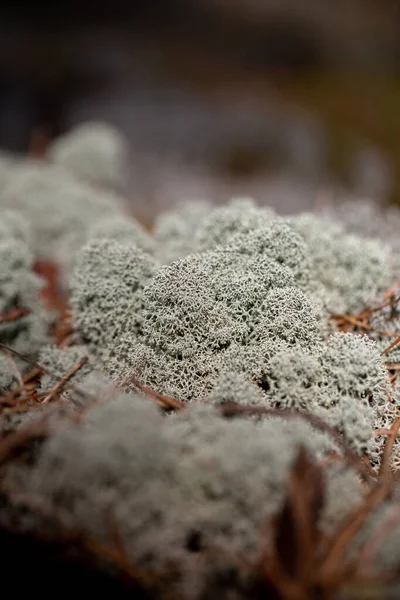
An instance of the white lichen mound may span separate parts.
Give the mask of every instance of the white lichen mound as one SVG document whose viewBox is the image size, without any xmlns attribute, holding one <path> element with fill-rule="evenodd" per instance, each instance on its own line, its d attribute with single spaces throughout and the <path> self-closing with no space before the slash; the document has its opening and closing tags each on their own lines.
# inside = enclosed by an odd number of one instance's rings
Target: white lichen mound
<svg viewBox="0 0 400 600">
<path fill-rule="evenodd" d="M 382 443 L 378 443 L 373 433 L 374 428 L 379 428 L 383 418 L 392 412 L 391 404 L 392 392 L 388 375 L 376 344 L 365 336 L 361 336 L 349 333 L 335 333 L 325 346 L 321 356 L 321 362 L 324 367 L 328 384 L 327 391 L 330 403 L 325 410 L 320 411 L 321 416 L 338 428 L 359 453 L 366 453 L 374 466 L 379 466 Z"/>
<path fill-rule="evenodd" d="M 229 243 L 234 236 L 238 234 L 248 234 L 265 225 L 276 216 L 275 212 L 271 209 L 266 207 L 258 207 L 252 198 L 234 198 L 224 206 L 218 207 L 206 214 L 202 220 L 198 223 L 193 240 L 193 251 L 203 251 L 212 249 Z"/>
<path fill-rule="evenodd" d="M 18 384 L 18 379 L 17 374 L 14 370 L 8 358 L 1 349 L 0 354 L 0 395 L 2 395 L 8 391 L 13 385 Z"/>
<path fill-rule="evenodd" d="M 25 309 L 28 313 L 13 320 L 0 322 L 0 342 L 10 347 L 28 358 L 34 358 L 41 347 L 48 339 L 47 331 L 50 320 L 46 313 L 39 294 L 45 282 L 33 272 L 34 257 L 30 248 L 26 243 L 30 238 L 28 225 L 20 215 L 6 211 L 0 211 L 0 314 L 5 317 L 14 311 Z M 27 364 L 20 364 L 21 368 L 26 368 Z"/>
<path fill-rule="evenodd" d="M 312 303 L 295 285 L 290 267 L 279 263 L 267 254 L 243 253 L 229 246 L 205 253 L 194 254 L 159 269 L 144 287 L 142 297 L 142 309 L 138 312 L 132 312 L 112 348 L 111 359 L 105 366 L 111 376 L 121 382 L 130 374 L 139 377 L 144 384 L 183 400 L 201 399 L 210 392 L 220 372 L 231 359 L 230 346 L 247 347 L 270 343 L 271 353 L 277 340 L 282 340 L 291 345 L 315 346 L 319 339 L 319 322 Z M 140 317 L 140 329 L 134 324 Z M 274 256 L 272 241 L 270 253 Z"/>
<path fill-rule="evenodd" d="M 190 200 L 185 202 L 181 202 L 174 208 L 160 213 L 156 217 L 153 230 L 155 239 L 158 245 L 158 255 L 159 259 L 162 264 L 168 264 L 193 252 L 193 242 L 195 233 L 202 219 L 210 213 L 212 209 L 212 204 L 204 200 Z"/>
<path fill-rule="evenodd" d="M 87 122 L 76 127 L 53 142 L 48 151 L 48 158 L 53 162 L 69 170 L 77 177 L 92 184 L 109 189 L 119 191 L 125 190 L 127 173 L 128 143 L 122 132 L 110 124 L 101 122 Z"/>
<path fill-rule="evenodd" d="M 65 396 L 74 398 L 74 388 L 89 376 L 93 372 L 94 361 L 89 360 L 89 356 L 88 348 L 82 344 L 64 348 L 58 348 L 55 344 L 44 346 L 40 352 L 38 362 L 44 369 L 41 379 L 40 386 L 40 390 L 44 392 L 49 392 L 54 386 L 74 369 L 84 358 L 88 359 L 73 375 L 68 377 L 68 388 L 63 392 Z"/>
<path fill-rule="evenodd" d="M 262 345 L 245 351 L 235 348 L 230 348 L 230 361 L 226 360 L 225 370 L 206 400 L 214 403 L 229 402 L 258 405 L 274 409 L 289 409 L 309 413 L 321 418 L 343 435 L 344 439 L 361 455 L 367 454 L 374 468 L 379 465 L 383 439 L 373 435 L 373 429 L 386 429 L 394 418 L 398 403 L 390 385 L 388 375 L 376 344 L 364 336 L 336 333 L 326 343 L 320 344 L 311 350 L 298 345 L 293 347 L 282 341 L 269 348 Z"/>
<path fill-rule="evenodd" d="M 75 261 L 76 253 L 85 242 L 88 228 L 100 217 L 113 217 L 122 213 L 123 207 L 121 200 L 112 194 L 92 189 L 84 183 L 79 181 L 63 168 L 37 161 L 28 161 L 16 167 L 12 178 L 4 189 L 0 201 L 1 206 L 18 211 L 29 223 L 32 236 L 32 249 L 37 259 L 58 263 L 64 270 L 67 279 Z"/>
<path fill-rule="evenodd" d="M 21 214 L 14 210 L 5 209 L 1 209 L 0 218 L 0 239 L 11 238 L 21 242 L 27 247 L 31 247 L 32 241 L 31 230 L 28 222 Z"/>
<path fill-rule="evenodd" d="M 134 245 L 121 245 L 112 240 L 105 239 L 93 241 L 83 248 L 78 257 L 78 261 L 72 284 L 73 291 L 71 298 L 74 320 L 82 339 L 94 356 L 102 356 L 107 355 L 116 334 L 123 329 L 129 314 L 131 312 L 135 330 L 139 327 L 140 316 L 138 311 L 141 307 L 141 294 L 144 283 L 151 277 L 155 269 L 155 264 L 152 258 Z M 135 331 L 131 330 L 131 335 L 135 336 Z"/>
<path fill-rule="evenodd" d="M 156 243 L 152 236 L 144 229 L 140 223 L 130 216 L 121 214 L 118 214 L 110 217 L 99 218 L 88 229 L 86 242 L 105 239 L 113 240 L 122 245 L 135 245 L 145 252 L 154 255 L 156 252 Z"/>
<path fill-rule="evenodd" d="M 2 191 L 7 184 L 9 180 L 13 177 L 13 170 L 16 165 L 21 161 L 21 157 L 18 155 L 4 150 L 0 150 L 0 191 Z"/>
<path fill-rule="evenodd" d="M 328 222 L 335 220 L 341 222 L 346 231 L 357 234 L 360 237 L 377 239 L 391 248 L 392 262 L 394 271 L 394 275 L 393 279 L 399 279 L 400 275 L 400 245 L 398 233 L 400 226 L 400 211 L 398 206 L 392 205 L 388 207 L 384 207 L 369 199 L 358 199 L 360 198 L 334 202 L 336 204 L 329 204 L 321 210 L 321 216 Z"/>
<path fill-rule="evenodd" d="M 349 334 L 337 334 L 323 338 L 325 313 L 314 297 L 315 289 L 325 287 L 326 295 L 339 306 L 348 308 L 377 289 L 388 275 L 384 267 L 387 255 L 374 243 L 349 236 L 334 224 L 325 235 L 316 231 L 322 222 L 307 215 L 298 217 L 293 229 L 292 220 L 267 216 L 256 224 L 249 219 L 242 232 L 235 211 L 259 211 L 241 200 L 225 209 L 217 209 L 227 222 L 232 219 L 226 230 L 229 242 L 207 251 L 193 253 L 160 268 L 133 246 L 104 241 L 91 244 L 81 253 L 73 297 L 74 317 L 79 332 L 92 353 L 102 359 L 104 373 L 123 385 L 133 377 L 154 390 L 187 402 L 201 401 L 217 404 L 228 402 L 259 404 L 275 409 L 288 408 L 316 414 L 337 429 L 359 454 L 368 454 L 374 466 L 378 466 L 381 440 L 372 433 L 392 412 L 387 406 L 387 397 L 391 394 L 387 375 L 378 347 L 367 339 Z M 365 286 L 360 292 L 353 289 L 353 279 Z M 372 283 L 380 268 L 381 283 Z M 326 255 L 325 240 L 333 256 Z M 332 275 L 325 284 L 325 270 Z M 375 249 L 379 258 L 374 262 Z"/>
<path fill-rule="evenodd" d="M 227 371 L 223 371 L 220 375 L 216 383 L 207 399 L 208 402 L 216 406 L 231 403 L 249 405 L 259 405 L 263 403 L 262 390 L 258 387 L 256 383 L 247 378 L 241 373 Z"/>
<path fill-rule="evenodd" d="M 214 207 L 208 201 L 194 200 L 180 203 L 174 208 L 157 216 L 154 229 L 155 237 L 159 244 L 160 261 L 166 264 L 195 252 L 201 252 L 214 249 L 218 246 L 225 246 L 237 234 L 247 234 L 269 223 L 276 215 L 272 209 L 265 207 L 258 207 L 252 198 L 234 198 L 223 206 Z"/>
<path fill-rule="evenodd" d="M 348 234 L 339 223 L 325 221 L 311 214 L 303 214 L 290 219 L 291 225 L 304 239 L 308 247 L 312 265 L 312 271 L 319 289 L 325 289 L 326 309 L 331 313 L 348 313 L 361 310 L 365 304 L 388 286 L 393 275 L 390 250 L 377 240 L 363 239 L 356 235 Z"/>
<path fill-rule="evenodd" d="M 285 495 L 289 472 L 301 445 L 316 459 L 323 459 L 335 446 L 326 434 L 319 433 L 302 421 L 283 422 L 280 418 L 257 423 L 251 420 L 224 420 L 210 407 L 195 406 L 171 418 L 162 417 L 154 406 L 141 397 L 120 395 L 91 409 L 81 421 L 56 430 L 43 447 L 33 470 L 18 478 L 28 493 L 33 493 L 49 511 L 59 510 L 70 523 L 91 537 L 107 543 L 116 528 L 131 561 L 155 575 L 173 563 L 176 575 L 169 591 L 177 593 L 189 585 L 196 564 L 199 586 L 192 586 L 189 598 L 202 598 L 212 575 L 217 575 L 221 565 L 207 550 L 214 549 L 227 558 L 222 563 L 235 571 L 235 557 L 244 555 L 255 561 L 260 550 L 260 533 L 263 523 L 279 511 Z M 360 500 L 361 488 L 356 475 L 346 468 L 331 465 L 324 468 L 328 491 L 319 526 L 328 531 Z M 235 578 L 229 577 L 224 586 L 235 588 Z M 11 484 L 15 474 L 10 471 Z M 110 527 L 110 514 L 114 528 Z"/>
</svg>

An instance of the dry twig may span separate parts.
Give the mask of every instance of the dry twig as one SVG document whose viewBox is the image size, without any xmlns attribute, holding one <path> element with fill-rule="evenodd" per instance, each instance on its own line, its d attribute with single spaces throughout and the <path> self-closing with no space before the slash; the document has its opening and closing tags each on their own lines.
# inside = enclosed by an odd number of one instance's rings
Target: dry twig
<svg viewBox="0 0 400 600">
<path fill-rule="evenodd" d="M 398 336 L 393 342 L 392 344 L 391 344 L 381 352 L 381 356 L 383 356 L 386 354 L 396 346 L 400 343 L 400 336 Z"/>
<path fill-rule="evenodd" d="M 158 405 L 162 407 L 167 409 L 180 410 L 186 407 L 184 403 L 169 396 L 160 393 L 148 387 L 141 384 L 137 378 L 133 376 L 130 376 L 124 380 L 120 386 L 121 388 L 125 387 L 131 383 L 146 395 L 154 399 Z"/>
<path fill-rule="evenodd" d="M 88 357 L 84 356 L 71 370 L 56 384 L 42 402 L 42 404 L 46 404 L 56 395 L 60 393 L 62 389 L 72 376 L 77 373 L 82 366 L 88 361 Z"/>
<path fill-rule="evenodd" d="M 224 416 L 229 417 L 242 414 L 254 415 L 277 416 L 289 418 L 299 418 L 306 421 L 316 428 L 329 434 L 342 451 L 344 456 L 351 465 L 362 475 L 365 480 L 368 480 L 375 475 L 371 467 L 359 457 L 353 449 L 345 442 L 343 438 L 337 431 L 315 415 L 297 410 L 269 408 L 261 406 L 241 405 L 231 403 L 227 403 L 220 408 L 221 412 Z"/>
<path fill-rule="evenodd" d="M 30 309 L 21 308 L 19 309 L 15 309 L 9 312 L 4 314 L 0 314 L 0 324 L 16 321 L 30 313 Z"/>
</svg>

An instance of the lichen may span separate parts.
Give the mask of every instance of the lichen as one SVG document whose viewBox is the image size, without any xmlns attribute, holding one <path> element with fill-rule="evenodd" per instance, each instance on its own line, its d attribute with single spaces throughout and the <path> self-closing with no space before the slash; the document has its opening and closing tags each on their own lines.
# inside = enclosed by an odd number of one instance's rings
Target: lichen
<svg viewBox="0 0 400 600">
<path fill-rule="evenodd" d="M 257 423 L 248 419 L 228 421 L 222 418 L 210 407 L 196 405 L 175 416 L 163 418 L 152 405 L 140 397 L 117 394 L 114 399 L 92 408 L 80 422 L 58 429 L 42 447 L 38 461 L 31 471 L 18 476 L 26 491 L 34 493 L 49 510 L 61 511 L 70 523 L 89 535 L 104 542 L 110 541 L 110 514 L 130 560 L 154 574 L 174 563 L 175 578 L 170 589 L 176 593 L 187 585 L 199 552 L 203 557 L 203 566 L 198 574 L 200 587 L 192 590 L 193 598 L 201 598 L 211 574 L 217 574 L 221 564 L 211 559 L 206 550 L 214 548 L 227 557 L 227 563 L 235 570 L 233 558 L 245 555 L 250 560 L 258 558 L 260 533 L 263 522 L 278 512 L 285 496 L 288 475 L 300 447 L 304 446 L 315 460 L 323 459 L 335 446 L 326 434 L 320 433 L 302 421 L 285 422 L 278 418 Z M 357 476 L 348 469 L 329 464 L 324 469 L 328 492 L 320 522 L 320 528 L 331 530 L 360 499 L 361 491 Z M 233 577 L 224 586 L 235 586 Z M 17 476 L 11 471 L 9 479 Z"/>
<path fill-rule="evenodd" d="M 363 239 L 356 235 L 346 233 L 340 223 L 326 222 L 311 214 L 303 214 L 290 219 L 291 226 L 302 235 L 308 247 L 312 265 L 312 272 L 320 287 L 324 288 L 327 292 L 327 310 L 331 313 L 346 313 L 361 310 L 367 301 L 372 299 L 389 285 L 392 275 L 390 251 L 383 244 L 375 240 Z"/>
<path fill-rule="evenodd" d="M 92 184 L 108 189 L 120 191 L 125 189 L 127 173 L 128 143 L 123 133 L 109 123 L 93 122 L 82 123 L 54 141 L 48 150 L 48 158 L 53 162 L 69 170 L 77 177 Z"/>
<path fill-rule="evenodd" d="M 54 345 L 47 345 L 42 348 L 39 355 L 38 362 L 44 369 L 41 379 L 40 386 L 40 390 L 47 392 L 51 390 L 63 377 L 70 373 L 73 368 L 77 366 L 84 357 L 89 358 L 89 353 L 87 348 L 83 345 L 79 345 L 63 348 L 59 348 Z M 68 378 L 68 382 L 69 386 L 67 390 L 62 390 L 66 397 L 74 397 L 73 390 L 70 389 L 70 385 L 80 384 L 94 369 L 93 361 L 89 360 L 80 367 L 78 371 Z"/>
<path fill-rule="evenodd" d="M 83 182 L 77 180 L 63 168 L 31 160 L 15 166 L 12 177 L 3 191 L 0 201 L 0 206 L 17 211 L 24 217 L 29 224 L 32 238 L 32 250 L 37 260 L 57 263 L 63 271 L 63 279 L 67 288 L 70 273 L 75 263 L 76 253 L 85 242 L 88 228 L 101 216 L 110 218 L 120 214 L 122 210 L 121 200 L 111 194 L 92 189 Z"/>
<path fill-rule="evenodd" d="M 110 239 L 115 241 L 122 245 L 137 245 L 140 249 L 153 255 L 156 253 L 156 245 L 154 240 L 148 232 L 131 216 L 120 214 L 105 217 L 96 220 L 88 229 L 86 238 L 86 242 L 98 239 Z"/>
<path fill-rule="evenodd" d="M 25 310 L 27 314 L 22 314 L 16 318 L 0 323 L 0 342 L 10 347 L 28 358 L 34 358 L 42 345 L 48 340 L 47 330 L 51 319 L 45 310 L 40 295 L 41 290 L 44 284 L 43 280 L 33 272 L 34 257 L 26 242 L 29 238 L 29 229 L 27 224 L 21 216 L 7 211 L 0 215 L 0 274 L 0 314 L 6 316 L 14 311 Z M 26 369 L 27 365 L 22 363 L 17 359 L 20 368 Z"/>
<path fill-rule="evenodd" d="M 204 200 L 187 200 L 189 201 L 179 203 L 172 209 L 162 212 L 156 216 L 153 230 L 155 239 L 158 245 L 158 258 L 162 264 L 168 264 L 193 252 L 193 241 L 195 233 L 201 221 L 212 209 L 212 204 Z"/>
<path fill-rule="evenodd" d="M 152 258 L 134 245 L 121 245 L 112 240 L 104 239 L 93 241 L 84 247 L 79 254 L 72 284 L 72 294 L 71 299 L 74 321 L 82 338 L 83 342 L 87 344 L 94 356 L 104 356 L 108 354 L 115 335 L 124 327 L 130 310 L 132 318 L 130 325 L 136 329 L 140 327 L 140 318 L 136 311 L 141 304 L 141 293 L 144 283 L 153 273 L 155 269 L 155 264 Z M 130 334 L 134 336 L 133 329 Z"/>
</svg>

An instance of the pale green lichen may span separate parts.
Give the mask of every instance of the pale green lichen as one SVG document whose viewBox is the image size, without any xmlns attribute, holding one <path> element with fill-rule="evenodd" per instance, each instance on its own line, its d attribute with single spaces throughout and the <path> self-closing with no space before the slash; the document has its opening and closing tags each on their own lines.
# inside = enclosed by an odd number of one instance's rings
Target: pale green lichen
<svg viewBox="0 0 400 600">
<path fill-rule="evenodd" d="M 257 346 L 263 342 L 274 344 L 276 340 L 283 340 L 292 345 L 314 346 L 319 340 L 318 320 L 312 305 L 301 291 L 294 287 L 290 269 L 262 256 L 249 256 L 228 248 L 189 256 L 159 269 L 143 288 L 141 310 L 131 312 L 111 352 L 111 359 L 105 367 L 111 375 L 121 382 L 129 373 L 140 377 L 145 385 L 153 385 L 160 391 L 174 395 L 185 401 L 203 397 L 210 391 L 217 376 L 230 357 L 229 349 L 231 345 Z M 135 327 L 134 322 L 140 317 L 140 328 Z"/>
<path fill-rule="evenodd" d="M 51 144 L 47 154 L 51 161 L 69 170 L 78 178 L 101 187 L 120 191 L 125 189 L 127 174 L 128 143 L 123 133 L 110 124 L 101 122 L 85 122 L 58 138 Z"/>
<path fill-rule="evenodd" d="M 83 340 L 103 362 L 103 371 L 122 385 L 133 377 L 149 387 L 183 401 L 202 401 L 216 403 L 228 401 L 256 403 L 273 408 L 291 408 L 316 414 L 337 429 L 359 454 L 368 454 L 374 467 L 379 465 L 382 443 L 372 432 L 391 412 L 386 406 L 389 389 L 388 377 L 378 347 L 367 339 L 349 334 L 335 334 L 324 340 L 324 314 L 313 296 L 318 287 L 325 287 L 318 277 L 327 253 L 320 245 L 323 236 L 314 232 L 317 221 L 307 215 L 299 217 L 294 226 L 303 233 L 295 232 L 290 220 L 267 216 L 255 225 L 249 218 L 242 231 L 235 210 L 249 215 L 260 210 L 242 201 L 220 210 L 220 224 L 227 220 L 226 236 L 229 242 L 204 252 L 193 253 L 160 268 L 137 249 L 105 240 L 89 245 L 81 254 L 73 298 L 75 322 Z M 379 261 L 368 272 L 361 249 L 354 250 L 354 239 L 343 233 L 335 243 L 333 232 L 343 232 L 332 225 L 327 234 L 331 247 L 335 246 L 328 270 L 338 273 L 327 293 L 339 303 L 349 301 L 351 284 L 340 281 L 359 269 L 366 277 L 362 294 L 372 290 L 371 276 Z M 369 241 L 365 257 L 371 258 Z M 304 233 L 307 223 L 310 227 L 308 238 Z M 342 252 L 335 247 L 341 244 L 346 248 Z M 236 380 L 238 390 L 232 392 Z"/>
<path fill-rule="evenodd" d="M 21 216 L 6 211 L 0 215 L 0 314 L 5 316 L 20 309 L 28 312 L 11 320 L 0 323 L 0 342 L 10 347 L 30 359 L 34 358 L 42 345 L 48 340 L 47 330 L 50 322 L 50 317 L 46 312 L 40 297 L 41 290 L 44 284 L 43 280 L 33 272 L 34 257 L 26 242 L 30 238 L 28 225 Z M 18 364 L 25 370 L 28 366 L 17 359 Z"/>
<path fill-rule="evenodd" d="M 326 290 L 327 310 L 331 313 L 345 313 L 361 310 L 367 301 L 372 299 L 389 285 L 392 276 L 391 257 L 388 248 L 376 240 L 365 239 L 346 233 L 343 227 L 338 223 L 325 221 L 311 214 L 304 214 L 290 218 L 290 223 L 295 230 L 302 235 L 308 247 L 312 265 L 312 271 L 318 286 Z"/>
<path fill-rule="evenodd" d="M 155 264 L 152 258 L 135 246 L 127 245 L 123 246 L 112 240 L 104 239 L 93 241 L 83 248 L 79 254 L 72 285 L 73 290 L 71 300 L 74 320 L 82 339 L 88 346 L 93 355 L 102 356 L 107 355 L 115 336 L 124 325 L 129 311 L 133 312 L 134 325 L 130 324 L 136 328 L 140 327 L 135 309 L 141 305 L 141 292 L 145 281 L 151 277 L 155 269 Z M 135 333 L 132 329 L 131 336 Z"/>
<path fill-rule="evenodd" d="M 188 585 L 194 563 L 203 552 L 203 566 L 198 574 L 200 588 L 193 589 L 191 598 L 201 598 L 210 583 L 209 573 L 218 574 L 221 565 L 205 552 L 205 548 L 216 548 L 226 556 L 231 569 L 235 570 L 233 557 L 245 555 L 254 561 L 258 557 L 260 529 L 267 518 L 271 518 L 280 510 L 286 492 L 287 478 L 300 447 L 305 447 L 315 461 L 321 460 L 336 446 L 326 434 L 318 432 L 306 423 L 296 419 L 288 423 L 276 417 L 257 423 L 248 419 L 224 420 L 210 407 L 197 405 L 169 418 L 163 418 L 151 404 L 139 397 L 117 394 L 115 398 L 92 408 L 81 421 L 58 429 L 43 446 L 32 469 L 21 474 L 11 470 L 8 476 L 10 483 L 16 477 L 28 494 L 33 491 L 47 509 L 60 511 L 73 526 L 103 542 L 110 541 L 109 515 L 111 514 L 128 556 L 134 563 L 156 574 L 172 563 L 176 566 L 174 581 L 169 589 L 176 594 Z M 318 526 L 329 532 L 361 498 L 361 490 L 356 473 L 334 464 L 323 467 L 328 492 Z M 31 522 L 25 518 L 18 526 L 31 530 L 41 521 L 33 515 Z M 225 579 L 226 590 L 235 589 L 235 578 Z M 7 512 L 3 511 L 2 520 L 7 519 Z"/>
<path fill-rule="evenodd" d="M 11 365 L 9 357 L 6 356 L 2 350 L 0 352 L 0 395 L 1 395 L 8 391 L 13 386 L 18 383 L 18 378 L 16 373 Z"/>
<path fill-rule="evenodd" d="M 254 201 L 250 198 L 234 198 L 230 202 L 223 206 L 215 208 L 207 214 L 198 223 L 193 240 L 193 250 L 198 252 L 213 249 L 217 246 L 222 246 L 228 244 L 235 235 L 252 233 L 257 229 L 268 224 L 269 220 L 273 219 L 276 215 L 272 209 L 265 207 L 257 207 Z"/>
<path fill-rule="evenodd" d="M 142 250 L 152 255 L 156 253 L 156 245 L 154 240 L 148 232 L 131 216 L 120 214 L 105 217 L 96 220 L 88 229 L 86 239 L 87 243 L 94 240 L 108 239 L 113 240 L 122 245 L 136 245 Z"/>
<path fill-rule="evenodd" d="M 38 362 L 44 369 L 41 379 L 40 387 L 41 391 L 48 392 L 74 368 L 78 366 L 84 358 L 88 359 L 72 376 L 68 377 L 68 388 L 65 392 L 66 397 L 73 397 L 73 390 L 70 385 L 74 387 L 82 382 L 93 370 L 93 361 L 89 360 L 89 353 L 87 348 L 82 345 L 76 345 L 64 348 L 59 348 L 54 345 L 47 345 L 42 348 L 38 358 Z"/>
<path fill-rule="evenodd" d="M 158 258 L 162 264 L 168 264 L 178 259 L 186 256 L 193 251 L 193 242 L 195 233 L 202 219 L 212 211 L 212 204 L 204 200 L 190 200 L 185 202 L 181 202 L 172 209 L 162 212 L 156 216 L 153 230 L 155 239 L 158 246 Z"/>
<path fill-rule="evenodd" d="M 69 275 L 75 263 L 76 253 L 85 242 L 88 228 L 98 219 L 102 217 L 110 218 L 120 214 L 123 207 L 120 199 L 111 194 L 92 189 L 83 182 L 77 180 L 63 168 L 31 160 L 16 166 L 8 184 L 3 191 L 0 201 L 1 206 L 17 211 L 29 222 L 32 238 L 32 250 L 37 259 L 58 263 L 62 271 L 62 275 L 65 286 L 69 287 Z"/>
</svg>

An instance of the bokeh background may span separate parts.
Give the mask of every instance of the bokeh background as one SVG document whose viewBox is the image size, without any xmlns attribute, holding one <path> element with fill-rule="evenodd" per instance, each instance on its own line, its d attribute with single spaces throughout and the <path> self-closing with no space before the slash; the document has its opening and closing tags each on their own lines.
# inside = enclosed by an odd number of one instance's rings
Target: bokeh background
<svg viewBox="0 0 400 600">
<path fill-rule="evenodd" d="M 282 213 L 311 207 L 329 197 L 371 197 L 382 203 L 400 203 L 400 3 L 395 0 L 159 0 L 71 1 L 45 4 L 13 2 L 0 8 L 0 147 L 24 153 L 86 120 L 106 120 L 122 128 L 132 145 L 129 194 L 138 217 L 150 220 L 156 211 L 184 196 L 207 197 L 218 202 L 232 195 L 250 195 L 277 207 Z"/>
</svg>

